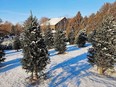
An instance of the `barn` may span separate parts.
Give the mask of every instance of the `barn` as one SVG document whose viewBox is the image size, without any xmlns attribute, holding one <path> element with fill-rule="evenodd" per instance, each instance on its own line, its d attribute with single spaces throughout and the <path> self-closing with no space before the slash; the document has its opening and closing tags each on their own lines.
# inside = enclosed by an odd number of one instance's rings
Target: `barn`
<svg viewBox="0 0 116 87">
<path fill-rule="evenodd" d="M 52 18 L 49 20 L 45 22 L 40 25 L 42 29 L 46 29 L 48 27 L 52 29 L 53 30 L 60 29 L 58 28 L 63 29 L 65 30 L 66 28 L 67 21 L 66 17 L 61 17 L 59 18 Z"/>
</svg>

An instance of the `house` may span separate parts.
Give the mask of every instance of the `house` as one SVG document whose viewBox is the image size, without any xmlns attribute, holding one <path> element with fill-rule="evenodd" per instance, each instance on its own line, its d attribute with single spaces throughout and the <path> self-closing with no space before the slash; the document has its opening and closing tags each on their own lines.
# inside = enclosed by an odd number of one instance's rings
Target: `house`
<svg viewBox="0 0 116 87">
<path fill-rule="evenodd" d="M 45 22 L 40 25 L 42 29 L 47 29 L 45 28 L 49 27 L 53 30 L 60 29 L 58 28 L 62 29 L 66 29 L 67 20 L 66 17 L 62 17 L 58 18 L 52 18 L 49 20 Z"/>
</svg>

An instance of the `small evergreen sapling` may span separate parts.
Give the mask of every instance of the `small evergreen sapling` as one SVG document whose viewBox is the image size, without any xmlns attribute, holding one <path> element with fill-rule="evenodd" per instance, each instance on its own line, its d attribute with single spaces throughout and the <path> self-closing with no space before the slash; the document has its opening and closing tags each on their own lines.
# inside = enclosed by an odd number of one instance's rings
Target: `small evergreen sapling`
<svg viewBox="0 0 116 87">
<path fill-rule="evenodd" d="M 19 36 L 16 36 L 14 42 L 14 49 L 18 51 L 21 47 L 21 41 L 19 40 Z"/>
<path fill-rule="evenodd" d="M 64 53 L 66 49 L 66 45 L 65 40 L 66 39 L 65 36 L 64 32 L 61 30 L 59 28 L 56 32 L 55 36 L 54 43 L 55 50 L 59 52 L 59 54 L 63 54 Z"/>
<path fill-rule="evenodd" d="M 44 75 L 44 71 L 46 66 L 49 62 L 48 52 L 46 46 L 44 42 L 44 38 L 43 40 L 39 25 L 38 24 L 36 17 L 34 17 L 31 15 L 25 23 L 25 28 L 23 42 L 22 41 L 23 45 L 23 52 L 24 56 L 22 60 L 22 65 L 24 69 L 26 69 L 27 72 L 31 72 L 31 81 L 36 80 L 40 77 Z"/>
<path fill-rule="evenodd" d="M 80 47 L 84 47 L 87 39 L 87 36 L 85 32 L 86 31 L 82 31 L 82 29 L 78 34 L 75 40 L 75 44 L 79 45 L 77 46 Z"/>
</svg>

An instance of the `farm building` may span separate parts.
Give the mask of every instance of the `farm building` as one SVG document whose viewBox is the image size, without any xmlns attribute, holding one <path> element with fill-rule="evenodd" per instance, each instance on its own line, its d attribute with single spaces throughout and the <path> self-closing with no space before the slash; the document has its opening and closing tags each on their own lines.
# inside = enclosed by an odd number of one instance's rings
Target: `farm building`
<svg viewBox="0 0 116 87">
<path fill-rule="evenodd" d="M 42 29 L 46 29 L 48 26 L 53 30 L 60 29 L 58 28 L 63 29 L 65 30 L 66 28 L 67 21 L 66 17 L 62 17 L 60 18 L 52 18 L 49 20 L 45 22 L 40 25 Z"/>
</svg>

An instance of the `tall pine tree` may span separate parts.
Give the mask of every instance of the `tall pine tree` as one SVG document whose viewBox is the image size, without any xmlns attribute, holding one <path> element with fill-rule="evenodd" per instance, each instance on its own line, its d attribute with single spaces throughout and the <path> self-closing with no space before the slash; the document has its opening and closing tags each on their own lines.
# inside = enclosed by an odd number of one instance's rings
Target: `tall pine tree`
<svg viewBox="0 0 116 87">
<path fill-rule="evenodd" d="M 24 25 L 25 25 L 24 37 L 23 40 L 22 44 L 23 48 L 23 52 L 24 56 L 22 60 L 22 65 L 24 69 L 26 69 L 27 72 L 31 72 L 31 80 L 36 80 L 43 75 L 44 71 L 46 66 L 49 62 L 48 52 L 46 46 L 44 42 L 44 39 L 42 37 L 39 25 L 38 24 L 36 17 L 34 17 L 31 15 L 26 21 Z"/>
<path fill-rule="evenodd" d="M 52 31 L 49 27 L 47 30 L 46 28 L 45 34 L 45 38 L 44 36 L 45 40 L 45 43 L 48 49 L 49 49 L 53 48 L 54 44 L 54 39 Z"/>
<path fill-rule="evenodd" d="M 55 36 L 54 43 L 55 50 L 59 52 L 59 54 L 61 54 L 65 52 L 66 48 L 65 38 L 65 34 L 64 34 L 63 30 L 58 29 L 56 32 Z"/>
<path fill-rule="evenodd" d="M 115 63 L 116 63 L 116 20 L 115 22 L 113 16 L 106 16 L 101 23 L 96 30 L 93 35 L 93 37 L 91 41 L 93 47 L 94 53 L 94 54 L 89 52 L 90 54 L 88 58 L 91 64 L 97 65 L 98 69 L 98 71 L 100 74 L 104 74 L 105 71 L 110 68 L 113 68 Z M 90 57 L 91 54 L 91 59 Z M 92 60 L 94 61 L 91 61 Z"/>
</svg>

